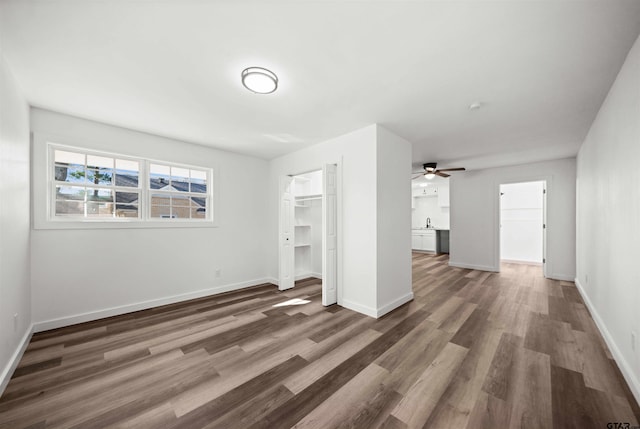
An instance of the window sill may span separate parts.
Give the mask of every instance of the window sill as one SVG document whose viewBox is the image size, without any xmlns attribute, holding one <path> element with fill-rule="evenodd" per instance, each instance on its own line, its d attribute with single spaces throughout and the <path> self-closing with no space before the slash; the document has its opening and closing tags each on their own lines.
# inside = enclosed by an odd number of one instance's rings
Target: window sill
<svg viewBox="0 0 640 429">
<path fill-rule="evenodd" d="M 67 220 L 51 220 L 42 222 L 34 222 L 34 230 L 63 230 L 86 229 L 120 229 L 179 228 L 217 228 L 218 224 L 213 221 L 177 221 L 173 220 L 169 221 L 160 221 L 110 220 L 89 220 L 85 221 Z"/>
</svg>

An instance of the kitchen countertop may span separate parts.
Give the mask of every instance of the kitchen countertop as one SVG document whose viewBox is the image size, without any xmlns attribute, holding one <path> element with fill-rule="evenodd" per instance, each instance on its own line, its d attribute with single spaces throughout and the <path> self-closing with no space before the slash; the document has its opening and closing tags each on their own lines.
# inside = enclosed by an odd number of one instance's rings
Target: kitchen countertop
<svg viewBox="0 0 640 429">
<path fill-rule="evenodd" d="M 431 228 L 420 227 L 422 228 L 412 228 L 412 231 L 429 231 L 431 230 L 436 231 L 440 230 L 441 231 L 449 231 L 449 228 L 430 227 Z"/>
</svg>

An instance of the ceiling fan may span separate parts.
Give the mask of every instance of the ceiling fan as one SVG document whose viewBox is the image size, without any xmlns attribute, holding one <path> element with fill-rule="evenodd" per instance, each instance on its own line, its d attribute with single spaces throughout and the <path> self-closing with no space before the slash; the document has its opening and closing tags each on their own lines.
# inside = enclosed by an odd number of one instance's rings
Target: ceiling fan
<svg viewBox="0 0 640 429">
<path fill-rule="evenodd" d="M 427 179 L 432 179 L 436 175 L 442 177 L 449 177 L 450 175 L 443 172 L 458 171 L 465 171 L 465 168 L 455 168 L 441 169 L 437 169 L 437 163 L 433 162 L 423 164 L 424 171 L 418 175 L 412 178 L 412 180 L 416 179 L 423 176 Z"/>
</svg>

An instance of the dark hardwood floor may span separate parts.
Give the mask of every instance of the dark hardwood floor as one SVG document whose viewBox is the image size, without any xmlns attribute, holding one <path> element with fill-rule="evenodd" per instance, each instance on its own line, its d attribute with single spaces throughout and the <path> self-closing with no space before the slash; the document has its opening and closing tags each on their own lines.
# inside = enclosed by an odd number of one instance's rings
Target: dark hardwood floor
<svg viewBox="0 0 640 429">
<path fill-rule="evenodd" d="M 607 422 L 625 422 L 638 426 L 640 411 L 573 283 L 543 279 L 540 267 L 506 264 L 500 274 L 448 267 L 448 257 L 413 254 L 414 301 L 377 320 L 335 306 L 323 308 L 318 280 L 300 281 L 294 289 L 281 294 L 272 284 L 35 334 L 0 401 L 0 428 L 337 428 L 607 428 Z"/>
</svg>

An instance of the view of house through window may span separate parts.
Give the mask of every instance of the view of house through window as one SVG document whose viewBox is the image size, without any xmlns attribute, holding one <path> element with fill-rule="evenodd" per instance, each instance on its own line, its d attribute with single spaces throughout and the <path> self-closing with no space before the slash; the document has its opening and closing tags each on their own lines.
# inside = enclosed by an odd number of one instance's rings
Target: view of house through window
<svg viewBox="0 0 640 429">
<path fill-rule="evenodd" d="M 53 216 L 58 219 L 65 218 L 79 220 L 128 218 L 134 220 L 183 219 L 196 220 L 211 219 L 206 213 L 210 204 L 209 185 L 210 169 L 189 167 L 166 163 L 158 163 L 145 160 L 109 155 L 53 148 L 53 172 L 52 189 L 54 206 L 52 212 Z"/>
<path fill-rule="evenodd" d="M 205 218 L 207 185 L 205 171 L 151 163 L 149 170 L 149 188 L 151 192 L 151 208 L 150 217 L 155 218 L 185 218 L 200 219 Z"/>
</svg>

